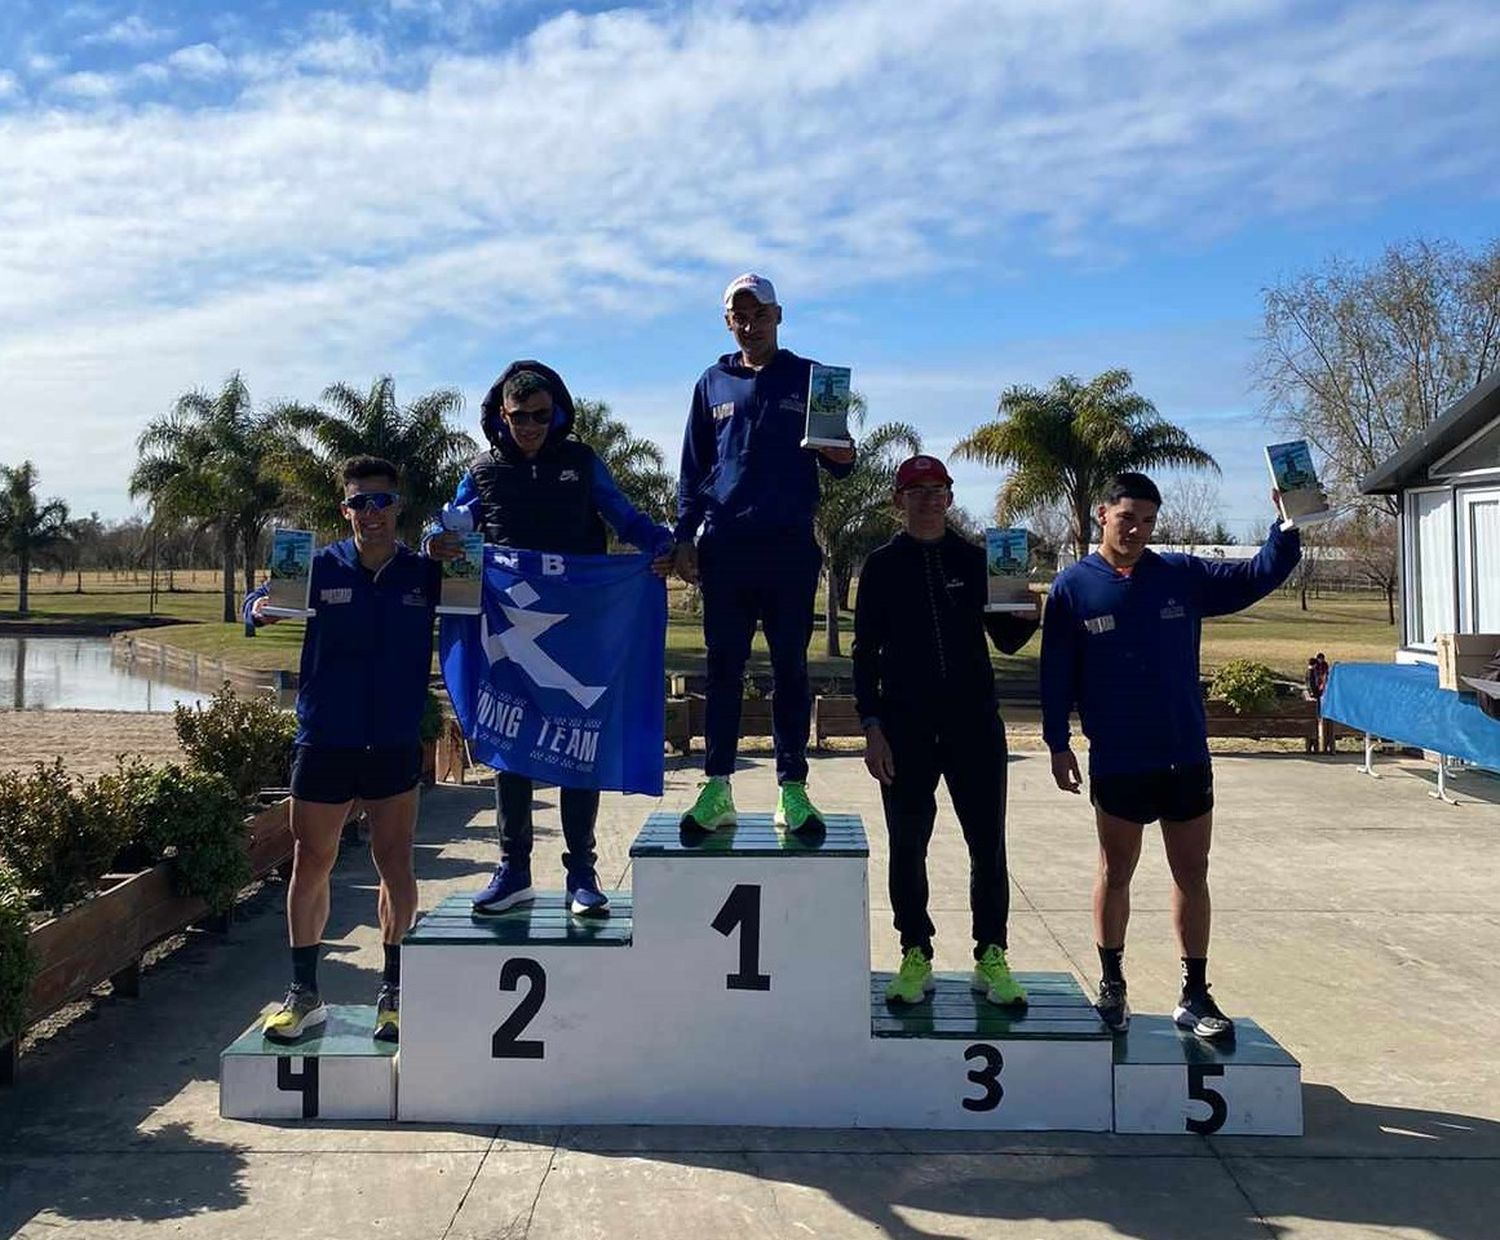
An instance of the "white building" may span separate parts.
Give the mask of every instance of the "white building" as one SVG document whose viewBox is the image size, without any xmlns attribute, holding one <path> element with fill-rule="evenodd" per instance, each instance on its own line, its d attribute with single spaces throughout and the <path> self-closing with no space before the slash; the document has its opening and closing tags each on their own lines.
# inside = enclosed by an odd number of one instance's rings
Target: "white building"
<svg viewBox="0 0 1500 1240">
<path fill-rule="evenodd" d="M 1361 488 L 1365 494 L 1395 495 L 1399 499 L 1402 599 L 1402 643 L 1398 662 L 1432 661 L 1437 633 L 1500 633 L 1500 374 L 1499 370 L 1457 402 L 1362 481 Z"/>
</svg>

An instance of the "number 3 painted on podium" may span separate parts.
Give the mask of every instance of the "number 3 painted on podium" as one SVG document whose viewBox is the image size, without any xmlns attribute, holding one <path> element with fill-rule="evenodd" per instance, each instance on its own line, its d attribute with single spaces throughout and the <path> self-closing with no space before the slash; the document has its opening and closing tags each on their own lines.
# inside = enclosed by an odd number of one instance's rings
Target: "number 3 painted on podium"
<svg viewBox="0 0 1500 1240">
<path fill-rule="evenodd" d="M 534 959 L 517 957 L 507 960 L 500 971 L 499 986 L 500 991 L 514 991 L 523 978 L 529 982 L 528 991 L 510 1015 L 492 1035 L 492 1058 L 544 1059 L 544 1043 L 540 1040 L 519 1040 L 518 1036 L 542 1007 L 546 992 L 546 975 L 543 966 Z"/>
<path fill-rule="evenodd" d="M 984 1067 L 968 1071 L 967 1078 L 973 1083 L 984 1087 L 985 1093 L 981 1098 L 961 1098 L 963 1108 L 970 1111 L 983 1112 L 995 1109 L 1003 1098 L 1005 1092 L 998 1078 L 1005 1064 L 1002 1053 L 997 1047 L 986 1044 L 973 1044 L 965 1052 L 965 1063 L 981 1058 L 984 1062 Z"/>
</svg>

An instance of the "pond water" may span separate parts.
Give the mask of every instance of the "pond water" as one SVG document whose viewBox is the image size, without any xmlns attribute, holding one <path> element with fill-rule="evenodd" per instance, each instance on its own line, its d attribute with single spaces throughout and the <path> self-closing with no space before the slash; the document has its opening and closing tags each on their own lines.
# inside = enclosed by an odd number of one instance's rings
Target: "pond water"
<svg viewBox="0 0 1500 1240">
<path fill-rule="evenodd" d="M 156 671 L 136 670 L 113 663 L 110 639 L 89 637 L 0 637 L 0 709 L 90 709 L 120 711 L 170 711 L 177 701 L 194 704 L 208 701 L 209 695 L 168 683 Z"/>
</svg>

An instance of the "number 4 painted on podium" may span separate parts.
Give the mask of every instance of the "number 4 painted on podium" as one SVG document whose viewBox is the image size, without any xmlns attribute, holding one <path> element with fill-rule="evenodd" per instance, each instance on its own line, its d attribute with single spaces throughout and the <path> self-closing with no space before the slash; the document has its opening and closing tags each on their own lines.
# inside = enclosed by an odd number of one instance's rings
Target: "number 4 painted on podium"
<svg viewBox="0 0 1500 1240">
<path fill-rule="evenodd" d="M 711 923 L 712 928 L 725 937 L 732 935 L 737 927 L 741 930 L 739 945 L 739 967 L 737 972 L 726 975 L 726 988 L 732 990 L 768 991 L 771 987 L 771 976 L 759 972 L 761 889 L 759 884 L 738 884 L 733 889 Z"/>
</svg>

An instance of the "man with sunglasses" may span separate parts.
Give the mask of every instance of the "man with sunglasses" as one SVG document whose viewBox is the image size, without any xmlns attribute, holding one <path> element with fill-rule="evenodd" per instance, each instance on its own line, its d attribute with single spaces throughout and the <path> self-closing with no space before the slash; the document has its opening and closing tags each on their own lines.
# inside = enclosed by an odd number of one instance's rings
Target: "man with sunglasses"
<svg viewBox="0 0 1500 1240">
<path fill-rule="evenodd" d="M 793 831 L 818 828 L 823 818 L 808 797 L 806 751 L 812 710 L 806 662 L 822 556 L 814 536 L 813 517 L 820 498 L 818 468 L 839 479 L 854 467 L 854 446 L 803 448 L 811 361 L 778 346 L 782 310 L 770 280 L 748 272 L 729 283 L 723 295 L 724 320 L 738 347 L 704 372 L 695 388 L 683 445 L 678 493 L 677 566 L 684 578 L 700 582 L 706 650 L 705 780 L 682 825 L 709 831 L 737 822 L 730 782 L 736 763 L 744 672 L 757 622 L 765 632 L 773 673 L 773 735 L 779 796 L 773 820 L 778 827 Z"/>
<path fill-rule="evenodd" d="M 560 375 L 538 361 L 513 362 L 490 389 L 482 404 L 481 427 L 492 448 L 472 460 L 450 508 L 464 513 L 489 544 L 564 554 L 603 554 L 608 548 L 606 521 L 623 541 L 654 554 L 652 569 L 663 577 L 672 570 L 674 549 L 671 532 L 638 511 L 620 491 L 603 462 L 590 447 L 572 435 L 576 406 Z M 535 898 L 531 873 L 533 780 L 506 771 L 496 775 L 497 817 L 501 859 L 488 885 L 472 899 L 475 913 L 496 914 Z M 559 794 L 560 814 L 566 849 L 564 856 L 566 902 L 576 916 L 606 916 L 609 908 L 595 869 L 595 828 L 600 798 L 598 789 L 561 787 Z M 431 530 L 427 544 L 428 554 L 439 561 L 462 554 L 458 535 Z"/>
<path fill-rule="evenodd" d="M 953 503 L 951 476 L 938 458 L 916 454 L 897 470 L 894 502 L 902 515 L 904 530 L 866 559 L 859 578 L 852 655 L 856 702 L 866 737 L 865 764 L 880 784 L 890 843 L 889 894 L 902 952 L 901 967 L 885 989 L 888 1002 L 919 1003 L 932 991 L 933 924 L 929 917 L 926 857 L 936 815 L 935 791 L 940 778 L 945 782 L 970 855 L 969 895 L 974 945 L 971 987 L 997 1005 L 1024 1005 L 1028 998 L 1011 973 L 1006 959 L 1009 897 L 1004 827 L 1008 753 L 985 636 L 1007 655 L 1017 652 L 1038 629 L 1037 614 L 985 614 L 988 587 L 985 552 L 948 528 L 945 515 Z"/>
<path fill-rule="evenodd" d="M 353 537 L 323 548 L 311 560 L 310 616 L 303 641 L 297 704 L 298 725 L 291 774 L 291 824 L 296 846 L 287 897 L 293 980 L 282 1006 L 265 1020 L 264 1034 L 273 1040 L 294 1041 L 326 1023 L 317 977 L 319 943 L 329 914 L 331 870 L 337 860 L 341 831 L 356 801 L 362 805 L 371 827 L 371 853 L 379 878 L 378 913 L 384 950 L 382 983 L 377 996 L 375 1039 L 399 1040 L 400 941 L 414 920 L 418 892 L 411 860 L 421 765 L 419 730 L 430 675 L 433 621 L 441 586 L 439 566 L 396 541 L 396 526 L 401 507 L 396 466 L 368 455 L 344 462 L 341 511 L 350 524 Z M 245 619 L 258 626 L 278 622 L 267 613 L 268 585 L 246 597 Z"/>
</svg>

